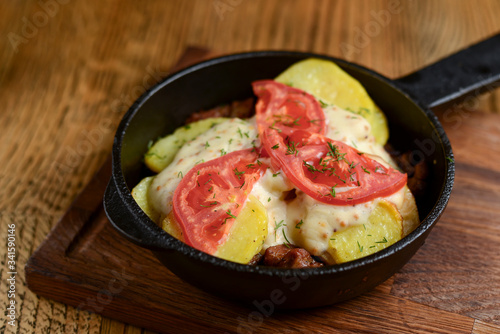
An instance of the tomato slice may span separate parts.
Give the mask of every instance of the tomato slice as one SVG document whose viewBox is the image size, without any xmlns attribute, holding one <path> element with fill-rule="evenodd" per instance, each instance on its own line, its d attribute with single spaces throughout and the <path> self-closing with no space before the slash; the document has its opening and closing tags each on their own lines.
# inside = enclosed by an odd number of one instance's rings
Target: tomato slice
<svg viewBox="0 0 500 334">
<path fill-rule="evenodd" d="M 272 80 L 262 80 L 251 83 L 255 94 L 258 98 L 256 105 L 256 116 L 260 134 L 268 128 L 276 130 L 284 137 L 288 136 L 296 130 L 302 130 L 316 133 L 325 134 L 326 130 L 325 116 L 318 101 L 311 95 L 303 91 Z"/>
<path fill-rule="evenodd" d="M 173 213 L 182 230 L 185 242 L 195 248 L 213 255 L 220 245 L 227 239 L 230 229 L 255 183 L 261 176 L 267 167 L 258 160 L 259 155 L 255 149 L 247 149 L 233 152 L 213 160 L 196 165 L 185 175 L 174 192 L 173 201 Z"/>
<path fill-rule="evenodd" d="M 330 139 L 322 135 L 300 130 L 295 131 L 289 136 L 285 138 L 276 130 L 268 129 L 260 136 L 265 149 L 270 154 L 273 167 L 282 170 L 295 186 L 313 198 L 324 203 L 338 205 L 352 205 L 367 202 L 379 197 L 389 196 L 404 186 L 407 180 L 406 174 L 400 172 L 375 160 L 344 143 Z"/>
<path fill-rule="evenodd" d="M 324 114 L 319 104 L 314 97 L 302 91 L 271 80 L 253 82 L 254 93 L 260 98 L 256 105 L 257 121 L 262 144 L 266 153 L 270 155 L 273 168 L 282 170 L 296 187 L 320 202 L 337 205 L 352 205 L 367 202 L 375 198 L 388 196 L 400 189 L 406 184 L 407 176 L 400 172 L 375 160 L 344 143 L 332 140 L 324 136 L 326 131 Z"/>
</svg>

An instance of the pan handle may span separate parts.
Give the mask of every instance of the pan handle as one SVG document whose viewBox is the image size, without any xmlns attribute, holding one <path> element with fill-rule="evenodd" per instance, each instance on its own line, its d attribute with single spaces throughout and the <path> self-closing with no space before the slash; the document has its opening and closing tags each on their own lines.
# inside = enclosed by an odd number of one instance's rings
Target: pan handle
<svg viewBox="0 0 500 334">
<path fill-rule="evenodd" d="M 480 42 L 408 75 L 395 80 L 396 84 L 414 98 L 430 108 L 443 109 L 463 101 L 470 96 L 478 96 L 483 93 L 494 90 L 500 86 L 500 33 L 490 38 Z"/>
</svg>

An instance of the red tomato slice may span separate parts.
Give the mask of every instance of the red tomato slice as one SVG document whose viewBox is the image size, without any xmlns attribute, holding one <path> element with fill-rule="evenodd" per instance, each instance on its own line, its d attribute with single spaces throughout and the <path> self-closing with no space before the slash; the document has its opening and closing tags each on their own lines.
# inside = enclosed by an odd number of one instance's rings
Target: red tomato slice
<svg viewBox="0 0 500 334">
<path fill-rule="evenodd" d="M 288 136 L 296 130 L 302 130 L 316 133 L 325 134 L 326 128 L 324 112 L 316 99 L 311 95 L 301 90 L 270 80 L 260 80 L 252 83 L 255 95 L 259 98 L 256 107 L 256 116 L 260 134 L 268 128 L 275 129 L 284 137 Z"/>
<path fill-rule="evenodd" d="M 295 131 L 291 136 L 283 138 L 278 131 L 267 129 L 261 137 L 264 147 L 271 157 L 273 167 L 282 170 L 295 186 L 313 198 L 324 203 L 338 205 L 352 205 L 367 202 L 376 198 L 388 196 L 400 189 L 406 184 L 407 178 L 406 174 L 400 172 L 390 167 L 385 166 L 361 152 L 341 142 L 333 140 L 321 135 L 299 130 Z"/>
<path fill-rule="evenodd" d="M 176 189 L 173 198 L 173 213 L 182 230 L 186 244 L 210 254 L 214 254 L 218 247 L 227 239 L 230 229 L 255 183 L 263 173 L 267 167 L 258 160 L 259 154 L 253 149 L 232 152 L 213 160 L 197 165 L 186 174 Z"/>
</svg>

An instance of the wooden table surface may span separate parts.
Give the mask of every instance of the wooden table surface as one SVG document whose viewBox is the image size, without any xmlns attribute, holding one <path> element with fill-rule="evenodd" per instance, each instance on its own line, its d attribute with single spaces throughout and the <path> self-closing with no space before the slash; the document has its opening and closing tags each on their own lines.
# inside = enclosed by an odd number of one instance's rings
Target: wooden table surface
<svg viewBox="0 0 500 334">
<path fill-rule="evenodd" d="M 392 79 L 405 75 L 455 51 L 500 31 L 500 1 L 427 1 L 405 0 L 349 1 L 188 0 L 150 1 L 117 0 L 103 1 L 75 0 L 52 0 L 30 1 L 2 1 L 0 12 L 0 242 L 1 275 L 0 290 L 0 309 L 6 309 L 8 304 L 7 234 L 9 225 L 15 224 L 16 252 L 16 326 L 11 326 L 0 316 L 0 333 L 142 333 L 147 331 L 37 296 L 25 287 L 24 267 L 28 259 L 109 155 L 116 126 L 125 111 L 142 92 L 164 76 L 188 46 L 201 46 L 223 53 L 270 49 L 310 51 L 347 59 L 373 69 Z M 500 91 L 496 89 L 478 99 L 473 107 L 475 113 L 500 113 Z M 500 332 L 500 327 L 497 322 L 474 321 L 471 331 L 477 333 Z M 492 264 L 499 273 L 499 262 Z M 497 283 L 492 289 L 500 289 Z"/>
</svg>

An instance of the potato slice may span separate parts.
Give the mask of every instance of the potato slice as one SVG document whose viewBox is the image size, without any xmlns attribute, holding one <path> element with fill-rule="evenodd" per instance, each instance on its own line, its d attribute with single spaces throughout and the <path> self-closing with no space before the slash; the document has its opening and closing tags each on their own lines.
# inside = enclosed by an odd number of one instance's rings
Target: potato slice
<svg viewBox="0 0 500 334">
<path fill-rule="evenodd" d="M 313 95 L 322 102 L 328 104 L 332 104 L 344 109 L 352 111 L 366 118 L 370 124 L 372 132 L 377 142 L 383 145 L 387 142 L 388 136 L 388 130 L 387 121 L 384 114 L 372 100 L 362 85 L 355 79 L 349 75 L 333 62 L 314 58 L 310 58 L 299 62 L 290 67 L 278 76 L 275 80 L 282 83 L 304 90 Z"/>
<path fill-rule="evenodd" d="M 143 179 L 133 188 L 131 193 L 133 197 L 139 206 L 154 222 L 158 221 L 160 215 L 153 208 L 149 203 L 148 198 L 148 190 L 152 181 L 154 178 L 152 175 L 151 177 L 147 177 Z"/>
<path fill-rule="evenodd" d="M 227 118 L 210 118 L 201 120 L 176 129 L 174 133 L 160 139 L 153 144 L 148 150 L 144 157 L 145 163 L 153 172 L 159 173 L 171 163 L 179 149 L 187 142 L 194 139 L 200 134 L 205 132 L 215 125 L 227 120 Z"/>
<path fill-rule="evenodd" d="M 170 212 L 165 218 L 162 222 L 161 226 L 163 230 L 164 230 L 171 235 L 177 239 L 184 242 L 183 234 L 181 228 L 178 224 L 174 217 L 173 212 Z"/>
<path fill-rule="evenodd" d="M 222 244 L 214 255 L 223 259 L 244 264 L 248 263 L 252 258 L 256 254 L 261 250 L 264 241 L 267 235 L 267 229 L 268 223 L 267 216 L 267 212 L 265 208 L 256 197 L 250 195 L 247 202 L 237 217 L 231 229 L 230 234 L 224 244 Z M 179 240 L 184 241 L 181 228 L 176 221 L 171 212 L 162 222 L 162 228 L 168 233 Z"/>
<path fill-rule="evenodd" d="M 229 237 L 224 244 L 220 246 L 215 255 L 216 256 L 227 260 L 244 264 L 248 263 L 252 258 L 256 254 L 262 249 L 263 242 L 267 236 L 268 228 L 267 210 L 256 197 L 250 195 L 245 205 L 237 217 L 231 229 Z"/>
<path fill-rule="evenodd" d="M 333 233 L 330 239 L 327 257 L 332 259 L 334 263 L 342 263 L 350 261 L 370 255 L 387 247 L 393 244 L 401 239 L 403 235 L 403 218 L 393 203 L 381 199 L 365 224 L 361 225 L 353 226 L 341 231 Z"/>
<path fill-rule="evenodd" d="M 415 199 L 408 186 L 404 186 L 404 200 L 402 206 L 400 206 L 399 211 L 403 218 L 403 236 L 406 236 L 414 230 L 420 223 L 419 215 L 415 200 Z"/>
</svg>

